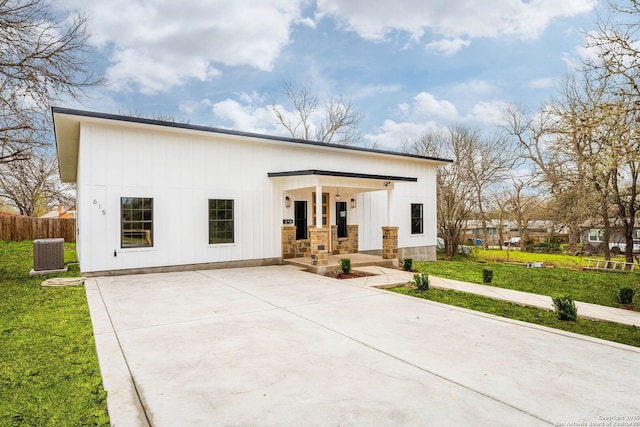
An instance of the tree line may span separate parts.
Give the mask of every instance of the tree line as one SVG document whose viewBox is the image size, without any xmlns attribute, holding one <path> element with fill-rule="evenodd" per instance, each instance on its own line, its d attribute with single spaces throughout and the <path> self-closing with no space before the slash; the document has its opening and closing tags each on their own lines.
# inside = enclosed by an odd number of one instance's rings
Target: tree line
<svg viewBox="0 0 640 427">
<path fill-rule="evenodd" d="M 640 45 L 638 35 L 640 24 L 640 0 L 630 0 L 623 4 L 610 3 L 610 14 L 598 20 L 595 31 L 586 33 L 586 51 L 590 53 L 560 85 L 554 95 L 537 111 L 528 112 L 512 104 L 505 112 L 505 123 L 496 135 L 484 136 L 463 126 L 454 126 L 446 131 L 429 134 L 411 146 L 418 153 L 449 155 L 456 163 L 438 169 L 438 227 L 448 256 L 455 255 L 461 242 L 463 225 L 467 219 L 475 218 L 486 224 L 490 217 L 501 221 L 507 211 L 516 223 L 525 243 L 529 219 L 544 219 L 569 228 L 569 251 L 576 253 L 581 224 L 590 223 L 603 230 L 603 248 L 606 259 L 610 258 L 609 239 L 613 225 L 622 227 L 626 243 L 625 256 L 627 262 L 633 262 L 633 248 L 639 207 L 638 178 L 640 171 Z"/>
</svg>

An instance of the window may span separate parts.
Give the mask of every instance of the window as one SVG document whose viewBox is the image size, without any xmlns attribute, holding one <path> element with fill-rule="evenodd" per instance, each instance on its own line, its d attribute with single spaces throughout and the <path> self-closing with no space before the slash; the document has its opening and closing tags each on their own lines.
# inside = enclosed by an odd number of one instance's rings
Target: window
<svg viewBox="0 0 640 427">
<path fill-rule="evenodd" d="M 209 199 L 209 244 L 234 243 L 234 200 L 224 199 Z"/>
<path fill-rule="evenodd" d="M 294 201 L 294 224 L 296 227 L 296 240 L 305 240 L 308 238 L 307 229 L 307 201 Z"/>
<path fill-rule="evenodd" d="M 323 228 L 328 228 L 329 208 L 329 193 L 322 193 L 321 200 L 322 205 L 321 207 L 322 211 L 322 215 L 321 219 Z M 316 227 L 316 194 L 314 191 L 312 194 L 313 199 L 312 208 L 312 213 L 313 227 Z"/>
<path fill-rule="evenodd" d="M 423 234 L 423 204 L 411 204 L 411 234 Z"/>
<path fill-rule="evenodd" d="M 153 198 L 141 198 L 121 197 L 121 248 L 134 247 L 153 247 Z"/>
<path fill-rule="evenodd" d="M 339 238 L 344 238 L 348 237 L 347 218 L 347 203 L 343 201 L 338 201 L 340 202 L 336 202 L 336 214 L 337 236 Z"/>
<path fill-rule="evenodd" d="M 603 242 L 604 240 L 604 230 L 602 229 L 590 229 L 589 232 L 589 241 L 592 242 Z"/>
</svg>

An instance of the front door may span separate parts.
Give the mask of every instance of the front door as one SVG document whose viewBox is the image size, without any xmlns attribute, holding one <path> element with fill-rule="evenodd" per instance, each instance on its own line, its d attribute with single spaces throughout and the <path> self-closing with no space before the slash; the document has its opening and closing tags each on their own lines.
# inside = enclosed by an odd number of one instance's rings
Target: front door
<svg viewBox="0 0 640 427">
<path fill-rule="evenodd" d="M 343 201 L 337 201 L 336 204 L 336 214 L 337 236 L 339 238 L 344 238 L 348 237 L 347 220 L 347 203 Z"/>
<path fill-rule="evenodd" d="M 296 240 L 305 240 L 308 238 L 307 227 L 307 201 L 294 201 L 294 224 L 296 227 Z"/>
</svg>

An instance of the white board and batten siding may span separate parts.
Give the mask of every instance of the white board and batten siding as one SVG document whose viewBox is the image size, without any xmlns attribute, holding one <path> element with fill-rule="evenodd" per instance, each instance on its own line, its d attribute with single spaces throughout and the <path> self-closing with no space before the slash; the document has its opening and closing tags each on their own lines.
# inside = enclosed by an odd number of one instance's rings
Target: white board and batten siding
<svg viewBox="0 0 640 427">
<path fill-rule="evenodd" d="M 400 226 L 399 247 L 436 246 L 435 172 L 439 163 L 405 157 L 295 143 L 288 141 L 173 127 L 80 116 L 75 181 L 77 185 L 78 254 L 83 273 L 277 258 L 281 257 L 281 227 L 284 219 L 292 218 L 293 208 L 284 208 L 284 194 L 291 194 L 294 200 L 307 200 L 310 211 L 312 202 L 310 188 L 315 186 L 315 176 L 302 176 L 284 180 L 269 178 L 267 173 L 306 170 L 322 170 L 377 175 L 416 177 L 418 182 L 396 182 L 393 191 L 393 224 L 387 224 L 387 190 L 371 191 L 372 187 L 383 183 L 372 183 L 365 193 L 357 190 L 364 180 L 335 179 L 336 186 L 323 187 L 333 198 L 341 186 L 351 189 L 341 195 L 345 200 L 356 199 L 356 208 L 348 210 L 348 223 L 359 224 L 359 249 L 363 251 L 382 249 L 381 227 L 391 225 Z M 121 248 L 121 197 L 153 197 L 153 247 Z M 208 244 L 208 199 L 234 199 L 234 244 Z M 410 203 L 422 203 L 424 207 L 424 234 L 411 236 Z M 64 141 L 57 140 L 59 154 Z M 56 129 L 56 139 L 64 135 Z M 75 166 L 61 164 L 61 168 Z M 293 184 L 297 189 L 286 189 Z"/>
</svg>

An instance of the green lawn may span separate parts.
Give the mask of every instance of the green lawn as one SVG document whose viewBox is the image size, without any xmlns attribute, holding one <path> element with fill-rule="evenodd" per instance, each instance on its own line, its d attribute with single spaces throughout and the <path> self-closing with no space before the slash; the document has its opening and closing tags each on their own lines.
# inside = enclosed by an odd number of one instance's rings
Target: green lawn
<svg viewBox="0 0 640 427">
<path fill-rule="evenodd" d="M 405 287 L 397 287 L 389 290 L 399 293 L 482 312 L 575 333 L 599 338 L 624 344 L 640 347 L 640 328 L 608 322 L 594 321 L 579 318 L 576 322 L 558 320 L 557 315 L 552 312 L 536 308 L 522 306 L 508 302 L 495 300 L 478 295 L 450 290 L 430 289 L 426 291 L 420 291 Z"/>
<path fill-rule="evenodd" d="M 102 385 L 84 287 L 41 287 L 40 283 L 47 277 L 79 276 L 78 267 L 72 265 L 69 272 L 62 275 L 30 277 L 28 273 L 33 266 L 33 242 L 0 242 L 0 426 L 109 426 L 109 420 L 106 407 L 106 394 Z M 75 260 L 75 245 L 65 244 L 65 261 Z"/>
<path fill-rule="evenodd" d="M 491 249 L 487 250 L 474 248 L 473 253 L 474 257 L 479 261 L 500 262 L 517 262 L 521 263 L 542 262 L 547 266 L 572 268 L 573 269 L 578 269 L 587 264 L 586 259 L 603 258 L 596 256 L 574 256 L 562 254 L 554 254 L 525 252 L 515 249 Z M 621 261 L 625 261 L 624 256 L 612 256 L 610 260 Z"/>
<path fill-rule="evenodd" d="M 504 248 L 503 250 L 495 249 L 483 250 L 485 249 L 474 249 L 474 255 L 479 261 L 500 262 L 518 262 L 522 263 L 539 262 L 544 262 L 547 266 L 574 268 L 578 268 L 585 264 L 584 260 L 588 258 L 576 256 L 540 253 L 525 252 L 518 250 Z"/>
<path fill-rule="evenodd" d="M 622 287 L 632 287 L 636 292 L 635 302 L 640 292 L 640 273 L 577 271 L 567 268 L 529 268 L 525 266 L 474 260 L 443 261 L 414 263 L 414 267 L 424 273 L 435 276 L 474 283 L 483 283 L 483 269 L 489 269 L 493 271 L 493 277 L 492 286 L 551 296 L 568 294 L 575 300 L 607 306 L 621 307 L 617 300 L 618 290 Z M 546 255 L 551 262 L 543 261 L 548 264 L 567 265 L 573 257 L 559 255 Z M 531 257 L 524 262 L 529 262 L 533 259 L 543 260 L 538 254 L 527 254 L 520 257 Z M 634 309 L 639 310 L 640 304 L 636 303 Z M 482 250 L 477 257 L 483 258 Z"/>
</svg>

